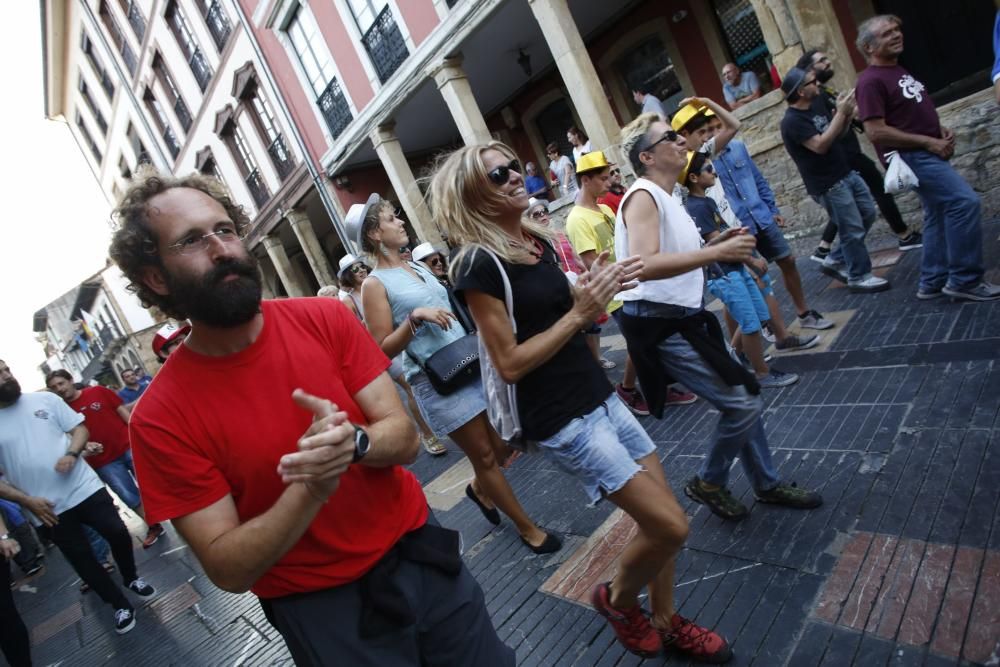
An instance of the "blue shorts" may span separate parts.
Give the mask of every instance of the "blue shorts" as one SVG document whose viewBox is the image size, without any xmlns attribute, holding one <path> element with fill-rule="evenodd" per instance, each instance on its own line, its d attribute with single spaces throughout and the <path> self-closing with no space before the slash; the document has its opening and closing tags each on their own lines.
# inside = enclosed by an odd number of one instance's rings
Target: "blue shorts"
<svg viewBox="0 0 1000 667">
<path fill-rule="evenodd" d="M 780 228 L 777 224 L 770 224 L 763 227 L 758 227 L 754 232 L 752 228 L 748 228 L 752 232 L 756 239 L 756 250 L 769 262 L 775 262 L 786 258 L 792 255 L 791 249 Z"/>
<path fill-rule="evenodd" d="M 765 297 L 774 295 L 773 283 L 769 275 L 765 273 L 764 275 L 760 277 L 760 281 L 763 283 L 763 287 L 758 286 L 758 288 Z"/>
<path fill-rule="evenodd" d="M 708 281 L 708 291 L 721 300 L 737 323 L 744 334 L 752 334 L 761 330 L 761 323 L 770 319 L 770 315 L 762 294 L 756 283 L 748 270 L 744 267 L 737 271 L 732 271 L 719 278 Z"/>
<path fill-rule="evenodd" d="M 130 449 L 121 456 L 95 470 L 98 476 L 129 508 L 134 509 L 141 505 L 140 495 L 134 479 L 134 471 L 132 455 Z"/>
<path fill-rule="evenodd" d="M 604 403 L 585 415 L 572 420 L 554 435 L 537 443 L 539 448 L 560 467 L 579 479 L 592 503 L 596 503 L 605 495 L 617 492 L 643 468 L 635 462 L 655 451 L 655 446 L 646 432 L 617 396 L 613 392 Z"/>
</svg>

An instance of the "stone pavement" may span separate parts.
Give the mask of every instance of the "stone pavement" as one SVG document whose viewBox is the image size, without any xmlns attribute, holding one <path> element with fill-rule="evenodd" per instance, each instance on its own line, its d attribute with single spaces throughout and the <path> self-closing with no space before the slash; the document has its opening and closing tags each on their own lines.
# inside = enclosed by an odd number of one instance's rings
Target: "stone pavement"
<svg viewBox="0 0 1000 667">
<path fill-rule="evenodd" d="M 919 665 L 998 664 L 1000 625 L 1000 304 L 960 304 L 942 300 L 918 303 L 914 295 L 920 253 L 886 253 L 880 258 L 895 289 L 876 295 L 853 295 L 824 278 L 809 259 L 798 260 L 811 305 L 841 322 L 820 348 L 796 355 L 776 354 L 777 367 L 803 374 L 797 386 L 766 392 L 768 430 L 776 461 L 786 478 L 821 491 L 827 501 L 818 511 L 798 512 L 754 504 L 739 465 L 734 468 L 732 491 L 753 509 L 741 523 L 726 523 L 680 495 L 691 522 L 691 537 L 676 566 L 679 611 L 721 631 L 734 644 L 734 665 Z M 423 454 L 413 466 L 442 524 L 461 531 L 465 560 L 483 588 L 494 623 L 523 666 L 664 664 L 664 658 L 644 661 L 625 652 L 586 601 L 592 584 L 607 579 L 632 525 L 606 501 L 590 508 L 575 482 L 539 456 L 521 456 L 507 475 L 531 517 L 566 536 L 565 549 L 549 558 L 530 555 L 507 520 L 494 530 L 462 494 L 471 469 L 453 444 L 448 455 L 435 460 Z M 22 584 L 14 596 L 33 635 L 36 664 L 290 665 L 282 640 L 266 622 L 253 597 L 221 593 L 209 582 L 187 548 L 172 533 L 148 551 L 139 550 L 140 572 L 158 588 L 158 597 L 139 609 L 137 629 L 121 638 L 113 633 L 110 615 L 93 594 L 79 595 L 75 576 L 54 552 L 45 575 Z M 668 410 L 665 420 L 643 419 L 656 444 L 675 490 L 697 470 L 717 413 L 702 402 Z M 985 225 L 987 267 L 1000 265 L 1000 223 Z M 613 331 L 603 339 L 610 358 L 622 363 L 624 346 Z"/>
</svg>

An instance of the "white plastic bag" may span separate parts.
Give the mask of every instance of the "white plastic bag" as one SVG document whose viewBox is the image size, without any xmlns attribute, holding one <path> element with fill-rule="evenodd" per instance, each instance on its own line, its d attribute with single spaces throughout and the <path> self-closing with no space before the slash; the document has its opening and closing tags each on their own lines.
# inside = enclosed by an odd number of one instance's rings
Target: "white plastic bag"
<svg viewBox="0 0 1000 667">
<path fill-rule="evenodd" d="M 897 151 L 892 151 L 886 154 L 888 162 L 884 183 L 885 192 L 891 194 L 901 193 L 919 186 L 919 181 L 915 174 L 902 158 Z"/>
</svg>

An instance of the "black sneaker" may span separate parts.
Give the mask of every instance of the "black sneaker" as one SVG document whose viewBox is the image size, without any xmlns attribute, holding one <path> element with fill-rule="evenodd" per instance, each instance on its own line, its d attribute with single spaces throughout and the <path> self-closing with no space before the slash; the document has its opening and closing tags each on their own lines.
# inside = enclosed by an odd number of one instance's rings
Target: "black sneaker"
<svg viewBox="0 0 1000 667">
<path fill-rule="evenodd" d="M 128 608 L 115 609 L 114 615 L 115 631 L 119 634 L 125 634 L 134 628 L 136 622 L 134 609 Z"/>
<path fill-rule="evenodd" d="M 789 484 L 781 482 L 774 488 L 764 491 L 755 490 L 754 495 L 759 502 L 781 505 L 786 507 L 798 509 L 813 509 L 822 505 L 823 501 L 821 495 L 817 493 L 798 488 L 795 483 Z"/>
<path fill-rule="evenodd" d="M 788 335 L 785 339 L 778 341 L 774 344 L 775 348 L 780 351 L 791 350 L 802 350 L 809 349 L 818 345 L 821 339 L 819 335 L 814 334 L 812 335 Z"/>
<path fill-rule="evenodd" d="M 684 492 L 691 500 L 707 506 L 713 514 L 728 520 L 738 520 L 744 518 L 748 513 L 748 509 L 734 497 L 728 489 L 723 487 L 713 490 L 708 490 L 704 488 L 699 478 L 695 476 L 684 486 Z"/>
<path fill-rule="evenodd" d="M 128 588 L 140 596 L 147 597 L 152 595 L 155 593 L 155 589 L 146 582 L 140 577 L 139 577 L 128 584 Z"/>
<path fill-rule="evenodd" d="M 905 237 L 899 240 L 898 246 L 900 251 L 906 251 L 914 249 L 918 249 L 922 247 L 922 234 L 918 232 L 911 232 Z"/>
<path fill-rule="evenodd" d="M 819 263 L 823 263 L 828 256 L 830 252 L 830 248 L 825 248 L 818 245 L 810 257 L 810 259 Z"/>
<path fill-rule="evenodd" d="M 943 294 L 948 296 L 955 300 L 964 300 L 982 302 L 1000 300 L 1000 285 L 996 285 L 983 281 L 977 285 L 963 288 L 957 288 L 946 286 L 942 289 Z"/>
</svg>

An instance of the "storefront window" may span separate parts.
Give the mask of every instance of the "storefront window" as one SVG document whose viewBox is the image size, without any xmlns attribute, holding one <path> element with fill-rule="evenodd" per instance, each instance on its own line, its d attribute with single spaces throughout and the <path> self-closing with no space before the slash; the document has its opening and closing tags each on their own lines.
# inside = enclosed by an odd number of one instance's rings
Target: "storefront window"
<svg viewBox="0 0 1000 667">
<path fill-rule="evenodd" d="M 770 74 L 771 58 L 765 43 L 759 23 L 750 0 L 713 0 L 713 6 L 720 25 L 721 31 L 732 60 L 742 71 L 751 71 L 756 75 L 761 85 L 761 92 L 766 93 L 773 88 Z"/>
<path fill-rule="evenodd" d="M 615 63 L 615 68 L 626 82 L 629 92 L 640 88 L 644 85 L 648 85 L 655 96 L 662 101 L 667 112 L 671 115 L 676 111 L 679 101 L 685 97 L 673 65 L 667 53 L 662 39 L 658 36 L 654 35 L 639 43 Z M 640 108 L 629 95 L 629 101 L 636 115 L 640 112 Z"/>
</svg>

